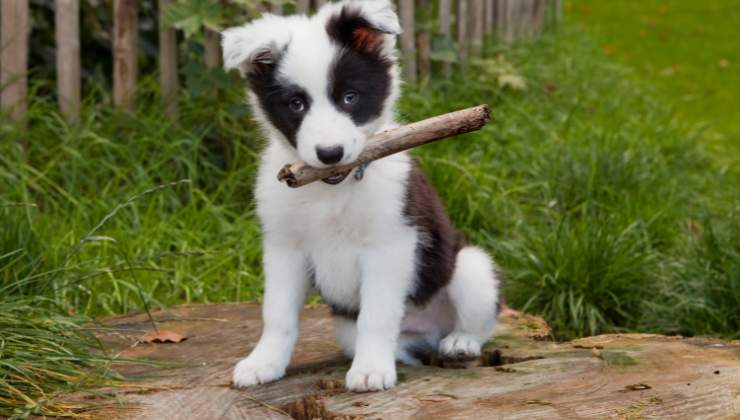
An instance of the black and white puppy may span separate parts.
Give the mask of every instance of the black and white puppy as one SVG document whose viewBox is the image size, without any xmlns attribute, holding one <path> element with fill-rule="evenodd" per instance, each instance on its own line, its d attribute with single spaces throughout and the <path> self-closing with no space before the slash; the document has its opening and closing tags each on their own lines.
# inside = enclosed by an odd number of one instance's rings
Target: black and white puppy
<svg viewBox="0 0 740 420">
<path fill-rule="evenodd" d="M 346 388 L 355 391 L 375 391 L 393 387 L 396 381 L 395 360 L 413 364 L 418 350 L 437 350 L 445 356 L 477 355 L 492 333 L 496 318 L 499 293 L 493 261 L 482 249 L 465 245 L 460 233 L 454 229 L 435 191 L 411 158 L 403 152 L 374 162 L 365 169 L 363 177 L 337 176 L 296 189 L 280 184 L 275 176 L 283 165 L 301 158 L 315 168 L 355 161 L 370 135 L 395 126 L 395 105 L 401 87 L 394 38 L 402 30 L 390 0 L 356 0 L 327 4 L 311 17 L 300 15 L 282 17 L 267 14 L 249 24 L 223 31 L 224 67 L 239 70 L 249 81 L 251 105 L 269 140 L 262 154 L 256 189 L 257 208 L 263 229 L 265 287 L 263 311 L 264 327 L 261 338 L 251 354 L 236 365 L 232 380 L 239 388 L 275 380 L 283 377 L 299 333 L 299 317 L 308 289 L 314 286 L 333 309 L 337 339 L 353 362 L 346 376 Z"/>
</svg>

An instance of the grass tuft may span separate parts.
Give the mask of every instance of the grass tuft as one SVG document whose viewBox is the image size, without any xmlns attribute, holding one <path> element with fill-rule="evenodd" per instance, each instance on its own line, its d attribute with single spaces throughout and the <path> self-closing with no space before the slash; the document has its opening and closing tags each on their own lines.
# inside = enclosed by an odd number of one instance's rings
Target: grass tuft
<svg viewBox="0 0 740 420">
<path fill-rule="evenodd" d="M 83 318 L 70 317 L 46 308 L 40 299 L 18 299 L 10 301 L 0 300 L 0 387 L 0 417 L 55 416 L 85 417 L 86 404 L 69 403 L 61 395 L 109 383 L 110 375 L 106 370 L 110 362 L 98 341 L 81 327 Z"/>
</svg>

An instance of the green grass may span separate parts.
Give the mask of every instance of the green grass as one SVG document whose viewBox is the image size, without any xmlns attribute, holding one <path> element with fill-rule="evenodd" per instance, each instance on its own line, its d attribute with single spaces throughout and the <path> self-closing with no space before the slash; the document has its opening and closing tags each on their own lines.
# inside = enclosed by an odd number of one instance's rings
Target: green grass
<svg viewBox="0 0 740 420">
<path fill-rule="evenodd" d="M 62 315 L 59 311 L 49 310 L 37 299 L 4 300 L 0 301 L 0 418 L 24 418 L 31 415 L 40 416 L 58 416 L 85 417 L 91 408 L 89 403 L 75 402 L 62 398 L 63 394 L 112 383 L 109 368 L 112 359 L 104 355 L 103 346 L 79 325 L 85 319 Z"/>
<path fill-rule="evenodd" d="M 740 181 L 702 143 L 704 131 L 678 117 L 664 96 L 607 56 L 579 30 L 566 27 L 534 43 L 489 48 L 486 59 L 473 61 L 450 80 L 435 79 L 424 89 L 406 91 L 400 107 L 401 116 L 410 121 L 485 102 L 493 107 L 493 122 L 480 132 L 427 146 L 416 153 L 444 200 L 453 219 L 472 241 L 493 252 L 504 275 L 506 300 L 512 306 L 543 315 L 561 339 L 612 331 L 644 331 L 738 337 L 740 292 L 740 222 Z M 143 79 L 137 114 L 120 113 L 101 103 L 108 95 L 93 91 L 86 102 L 82 122 L 72 128 L 59 119 L 53 99 L 37 95 L 31 100 L 27 134 L 4 125 L 0 150 L 0 301 L 13 303 L 41 295 L 48 314 L 28 313 L 32 320 L 70 311 L 96 317 L 182 303 L 257 300 L 261 298 L 260 235 L 251 192 L 261 139 L 242 102 L 240 87 L 215 99 L 181 98 L 180 123 L 170 123 L 159 108 L 154 79 Z M 512 76 L 522 76 L 528 88 L 512 89 Z M 0 367 L 0 377 L 7 382 L 12 366 Z M 28 139 L 28 149 L 22 153 L 15 139 Z M 81 370 L 89 369 L 80 358 L 73 363 Z"/>
<path fill-rule="evenodd" d="M 662 95 L 675 104 L 678 114 L 690 121 L 708 123 L 713 129 L 704 140 L 724 154 L 723 161 L 730 165 L 740 165 L 740 71 L 740 51 L 735 41 L 740 23 L 740 3 L 734 0 L 708 0 L 699 2 L 691 0 L 646 0 L 640 1 L 618 0 L 603 1 L 587 0 L 572 0 L 565 4 L 567 19 L 579 22 L 597 39 L 603 53 L 631 67 L 637 75 L 658 87 Z"/>
</svg>

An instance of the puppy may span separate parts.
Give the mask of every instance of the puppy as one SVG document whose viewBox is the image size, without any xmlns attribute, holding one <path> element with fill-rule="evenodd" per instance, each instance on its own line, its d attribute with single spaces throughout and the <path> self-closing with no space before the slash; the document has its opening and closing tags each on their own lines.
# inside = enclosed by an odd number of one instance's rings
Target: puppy
<svg viewBox="0 0 740 420">
<path fill-rule="evenodd" d="M 401 88 L 394 37 L 402 31 L 390 0 L 353 0 L 324 5 L 314 16 L 278 16 L 266 14 L 244 26 L 223 31 L 223 49 L 225 69 L 238 69 L 248 81 L 251 106 L 269 141 L 262 153 L 255 194 L 258 214 L 262 224 L 265 282 L 262 336 L 250 355 L 235 365 L 232 382 L 240 388 L 277 380 L 284 375 L 299 333 L 299 316 L 308 290 L 314 286 L 333 311 L 337 339 L 353 364 L 346 375 L 346 387 L 353 391 L 376 391 L 391 388 L 397 381 L 395 361 L 419 365 L 416 355 L 424 351 L 437 351 L 444 356 L 475 356 L 491 335 L 498 311 L 499 284 L 491 258 L 481 249 L 465 245 L 462 235 L 453 228 L 436 192 L 408 154 L 401 153 L 378 160 L 366 167 L 293 190 L 277 181 L 276 174 L 284 164 L 300 159 L 318 168 L 355 161 L 370 135 L 395 126 L 395 105 Z"/>
</svg>

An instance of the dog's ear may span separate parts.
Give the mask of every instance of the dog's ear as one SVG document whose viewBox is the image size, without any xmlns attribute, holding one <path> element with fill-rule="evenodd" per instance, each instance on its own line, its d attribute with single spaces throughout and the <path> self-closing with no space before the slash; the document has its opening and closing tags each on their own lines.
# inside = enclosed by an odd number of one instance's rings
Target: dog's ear
<svg viewBox="0 0 740 420">
<path fill-rule="evenodd" d="M 223 61 L 225 70 L 238 69 L 243 76 L 249 73 L 262 71 L 276 63 L 281 53 L 290 40 L 290 29 L 288 19 L 268 14 L 243 26 L 230 28 L 223 31 L 222 36 Z"/>
<path fill-rule="evenodd" d="M 372 51 L 382 47 L 389 51 L 394 45 L 395 35 L 402 33 L 398 17 L 390 0 L 359 0 L 340 3 L 332 10 L 326 26 L 327 32 L 332 39 L 344 46 L 360 51 Z"/>
</svg>

